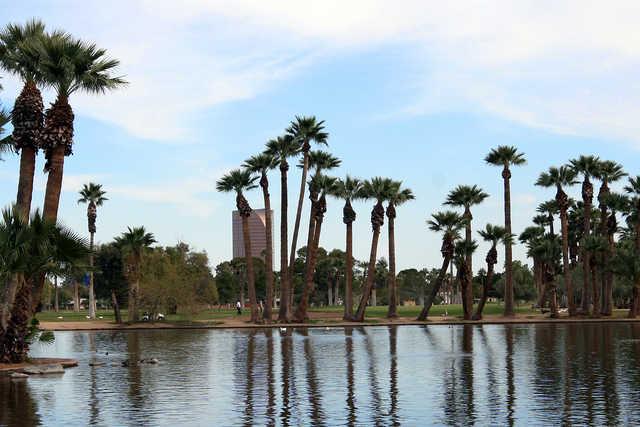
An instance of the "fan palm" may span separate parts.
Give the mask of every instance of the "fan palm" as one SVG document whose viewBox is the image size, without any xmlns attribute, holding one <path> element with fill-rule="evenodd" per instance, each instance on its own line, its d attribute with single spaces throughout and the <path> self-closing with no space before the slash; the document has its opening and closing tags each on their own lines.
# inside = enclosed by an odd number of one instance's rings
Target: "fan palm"
<svg viewBox="0 0 640 427">
<path fill-rule="evenodd" d="M 576 316 L 576 308 L 573 291 L 572 280 L 572 274 L 569 259 L 568 211 L 570 204 L 569 198 L 563 189 L 576 183 L 575 179 L 576 173 L 574 170 L 566 166 L 550 167 L 547 172 L 541 173 L 535 185 L 546 187 L 555 187 L 556 191 L 555 200 L 560 213 L 562 244 L 562 252 L 564 279 L 567 295 L 569 316 Z"/>
<path fill-rule="evenodd" d="M 543 293 L 543 277 L 542 264 L 539 258 L 535 253 L 534 248 L 539 240 L 544 236 L 545 232 L 544 227 L 540 226 L 531 226 L 524 229 L 522 233 L 519 236 L 519 241 L 522 243 L 527 245 L 527 255 L 533 259 L 534 280 L 537 293 L 540 299 Z"/>
<path fill-rule="evenodd" d="M 281 177 L 280 240 L 280 303 L 278 320 L 281 322 L 288 322 L 291 317 L 290 292 L 288 269 L 288 257 L 287 253 L 288 247 L 288 185 L 287 174 L 289 167 L 287 159 L 295 156 L 299 154 L 301 146 L 300 142 L 288 134 L 271 140 L 267 144 L 265 153 L 274 156 L 279 164 L 279 168 Z"/>
<path fill-rule="evenodd" d="M 94 258 L 93 254 L 94 244 L 94 236 L 96 232 L 97 207 L 102 205 L 105 201 L 109 200 L 105 196 L 106 192 L 102 188 L 101 184 L 90 183 L 84 185 L 80 192 L 80 199 L 78 199 L 78 204 L 83 203 L 87 204 L 87 210 L 88 230 L 90 234 L 90 242 L 89 269 L 89 314 L 90 318 L 95 319 L 96 315 L 96 306 L 94 286 Z"/>
<path fill-rule="evenodd" d="M 402 181 L 392 181 L 389 186 L 387 197 L 387 203 L 386 215 L 388 219 L 388 242 L 389 248 L 388 299 L 388 309 L 387 318 L 397 318 L 397 293 L 395 242 L 395 229 L 396 207 L 416 198 L 410 188 L 402 188 Z"/>
<path fill-rule="evenodd" d="M 247 269 L 247 285 L 251 309 L 251 321 L 255 323 L 259 322 L 259 313 L 257 303 L 253 262 L 249 229 L 249 217 L 251 216 L 252 210 L 248 202 L 244 196 L 244 192 L 248 191 L 257 187 L 255 183 L 258 178 L 257 176 L 253 176 L 251 172 L 247 170 L 236 169 L 229 172 L 216 182 L 216 188 L 218 192 L 235 192 L 236 196 L 236 206 L 242 223 L 245 257 Z"/>
<path fill-rule="evenodd" d="M 570 160 L 570 166 L 577 175 L 581 175 L 583 179 L 581 191 L 583 206 L 583 224 L 582 237 L 585 238 L 591 234 L 591 218 L 593 199 L 593 185 L 590 178 L 597 177 L 598 169 L 601 162 L 598 157 L 589 155 L 590 156 L 581 155 L 579 158 Z M 588 312 L 589 306 L 590 282 L 590 262 L 588 253 L 584 249 L 581 244 L 580 253 L 583 270 L 583 278 L 582 301 L 581 308 L 583 312 Z"/>
<path fill-rule="evenodd" d="M 598 281 L 598 276 L 600 276 L 600 281 L 604 286 L 606 282 L 604 271 L 605 267 L 609 266 L 605 264 L 606 254 L 608 251 L 608 244 L 605 236 L 592 234 L 583 240 L 584 248 L 589 254 L 590 265 L 589 266 L 591 276 L 595 285 L 592 290 L 593 308 L 592 317 L 600 317 L 601 309 L 601 301 L 603 288 L 597 285 Z"/>
<path fill-rule="evenodd" d="M 375 268 L 377 256 L 377 248 L 381 228 L 384 224 L 384 220 L 385 212 L 383 203 L 388 197 L 391 180 L 379 177 L 364 181 L 361 193 L 363 198 L 376 200 L 371 213 L 372 237 L 369 262 L 367 269 L 366 281 L 362 290 L 362 294 L 355 316 L 353 320 L 363 322 L 366 308 L 369 301 L 375 278 Z"/>
<path fill-rule="evenodd" d="M 136 323 L 139 319 L 138 307 L 139 295 L 139 285 L 142 260 L 145 252 L 152 244 L 156 243 L 154 235 L 146 231 L 145 227 L 128 227 L 128 230 L 115 238 L 116 244 L 125 255 L 125 269 L 124 273 L 129 285 L 128 310 L 128 320 Z"/>
<path fill-rule="evenodd" d="M 471 222 L 473 218 L 471 211 L 472 206 L 482 203 L 489 195 L 476 185 L 471 186 L 467 185 L 461 185 L 450 191 L 444 204 L 464 208 L 463 218 L 465 218 L 465 240 L 469 246 L 472 239 L 472 231 Z M 464 318 L 467 320 L 471 319 L 473 300 L 473 293 L 471 287 L 463 284 L 463 304 Z M 466 269 L 473 273 L 472 262 L 472 253 L 467 253 L 467 264 Z"/>
<path fill-rule="evenodd" d="M 302 171 L 300 189 L 291 245 L 288 276 L 289 283 L 292 284 L 293 267 L 296 254 L 297 242 L 304 200 L 304 196 L 307 183 L 307 177 L 309 166 L 309 154 L 311 147 L 311 141 L 320 144 L 327 145 L 328 134 L 324 130 L 324 121 L 318 121 L 315 116 L 296 116 L 295 119 L 286 130 L 286 133 L 300 143 L 300 150 L 303 154 L 302 163 Z"/>
<path fill-rule="evenodd" d="M 604 281 L 602 300 L 602 307 L 594 307 L 594 311 L 599 310 L 601 315 L 608 316 L 612 315 L 613 305 L 613 272 L 609 266 L 615 254 L 616 249 L 615 238 L 615 234 L 618 230 L 617 213 L 628 213 L 630 209 L 630 200 L 626 196 L 616 193 L 611 192 L 602 200 L 608 209 L 609 214 L 605 221 L 607 226 L 606 245 L 606 250 L 602 262 L 603 269 L 602 273 Z"/>
<path fill-rule="evenodd" d="M 624 189 L 631 199 L 630 214 L 627 219 L 632 221 L 633 233 L 634 248 L 636 260 L 640 258 L 640 176 L 628 177 L 628 183 L 624 188 Z M 640 313 L 640 275 L 635 275 L 633 278 L 633 288 L 632 293 L 633 297 L 631 307 L 629 313 L 629 317 L 637 317 Z"/>
<path fill-rule="evenodd" d="M 308 159 L 310 169 L 315 171 L 312 177 L 319 175 L 323 171 L 330 170 L 339 167 L 341 163 L 341 160 L 329 153 L 321 150 L 314 151 L 310 151 Z M 314 190 L 310 180 L 309 187 L 309 197 L 311 204 L 308 233 L 307 248 L 309 248 L 313 242 L 315 223 L 315 215 L 313 211 L 315 205 L 317 205 L 319 196 L 319 192 Z M 293 295 L 295 294 L 294 283 L 295 282 L 291 281 L 292 290 L 291 295 L 292 299 L 291 303 L 293 304 Z M 303 168 L 303 160 L 301 159 L 299 167 Z"/>
<path fill-rule="evenodd" d="M 263 312 L 263 318 L 270 323 L 272 319 L 272 310 L 274 298 L 273 253 L 272 216 L 269 191 L 268 172 L 278 166 L 278 161 L 275 156 L 267 153 L 261 153 L 246 160 L 243 166 L 250 172 L 260 174 L 260 179 L 259 184 L 262 189 L 265 209 L 265 230 L 266 250 L 265 257 L 266 279 L 266 305 Z"/>
<path fill-rule="evenodd" d="M 23 214 L 28 217 L 31 205 L 35 169 L 36 157 L 40 142 L 40 136 L 43 128 L 44 108 L 41 92 L 37 86 L 44 84 L 45 80 L 40 70 L 40 53 L 32 47 L 38 43 L 40 39 L 46 37 L 44 23 L 36 19 L 27 21 L 24 25 L 14 24 L 8 24 L 0 33 L 0 67 L 8 72 L 18 76 L 23 81 L 23 87 L 20 94 L 16 99 L 11 117 L 13 128 L 11 139 L 15 150 L 20 153 L 20 167 L 17 198 L 17 203 Z M 61 34 L 56 33 L 56 37 Z"/>
<path fill-rule="evenodd" d="M 351 202 L 362 197 L 362 193 L 363 184 L 361 180 L 351 177 L 348 174 L 344 180 L 338 180 L 337 184 L 336 195 L 345 201 L 343 209 L 343 221 L 346 226 L 346 242 L 345 267 L 346 271 L 345 276 L 345 287 L 344 320 L 350 320 L 353 316 L 353 233 L 352 231 L 353 223 L 356 219 L 356 213 L 352 206 Z"/>
<path fill-rule="evenodd" d="M 511 224 L 511 203 L 510 190 L 511 166 L 525 165 L 526 161 L 523 153 L 518 152 L 517 148 L 512 146 L 500 146 L 491 150 L 485 158 L 485 162 L 492 165 L 502 167 L 502 174 L 504 190 L 504 206 L 505 228 L 508 235 L 512 235 Z M 512 244 L 510 241 L 505 243 L 505 303 L 504 316 L 514 316 L 514 296 L 512 268 Z"/>
<path fill-rule="evenodd" d="M 46 220 L 37 209 L 29 220 L 22 214 L 22 210 L 15 205 L 12 209 L 4 209 L 0 223 L 0 278 L 5 281 L 5 294 L 0 325 L 0 363 L 9 362 L 15 363 L 24 361 L 28 351 L 28 343 L 29 321 L 32 316 L 31 306 L 32 290 L 31 284 L 36 277 L 56 271 L 61 263 L 72 264 L 80 262 L 89 252 L 86 241 L 68 229 Z"/>
<path fill-rule="evenodd" d="M 326 195 L 337 195 L 337 179 L 316 173 L 311 180 L 310 185 L 310 191 L 316 192 L 320 195 L 318 200 L 312 205 L 312 212 L 314 216 L 314 234 L 312 238 L 311 243 L 307 248 L 307 260 L 305 272 L 305 285 L 298 305 L 293 317 L 296 322 L 302 322 L 308 319 L 307 313 L 309 297 L 313 291 L 314 285 L 313 279 L 317 260 L 317 254 L 319 246 L 319 242 L 324 215 L 326 212 Z"/>
<path fill-rule="evenodd" d="M 536 209 L 537 212 L 542 216 L 546 217 L 546 221 L 543 222 L 538 216 L 534 217 L 534 222 L 538 225 L 549 225 L 549 232 L 551 236 L 554 236 L 554 215 L 559 214 L 559 209 L 557 201 L 555 200 L 550 200 L 540 203 Z"/>
<path fill-rule="evenodd" d="M 479 230 L 478 233 L 485 241 L 490 243 L 491 246 L 485 258 L 487 265 L 487 272 L 484 284 L 483 285 L 483 293 L 480 301 L 473 316 L 472 320 L 481 320 L 484 307 L 486 303 L 493 280 L 494 274 L 494 268 L 497 262 L 497 245 L 501 242 L 503 243 L 512 236 L 508 236 L 504 227 L 488 224 L 487 223 L 484 230 Z"/>
<path fill-rule="evenodd" d="M 453 211 L 444 211 L 433 214 L 431 219 L 427 221 L 429 229 L 435 232 L 443 233 L 441 249 L 441 253 L 443 257 L 443 262 L 439 272 L 438 276 L 425 300 L 424 306 L 417 320 L 422 321 L 427 319 L 430 309 L 436 298 L 447 273 L 447 270 L 454 255 L 455 246 L 455 242 L 459 237 L 459 233 L 465 225 L 465 220 L 461 215 Z"/>
<path fill-rule="evenodd" d="M 542 286 L 542 291 L 539 297 L 539 305 L 541 308 L 544 304 L 545 298 L 548 294 L 552 318 L 558 318 L 557 291 L 557 287 L 555 282 L 555 278 L 558 262 L 561 252 L 561 248 L 557 238 L 550 235 L 546 235 L 539 239 L 535 239 L 530 242 L 531 246 L 531 252 L 533 256 L 538 258 L 541 266 Z"/>
</svg>

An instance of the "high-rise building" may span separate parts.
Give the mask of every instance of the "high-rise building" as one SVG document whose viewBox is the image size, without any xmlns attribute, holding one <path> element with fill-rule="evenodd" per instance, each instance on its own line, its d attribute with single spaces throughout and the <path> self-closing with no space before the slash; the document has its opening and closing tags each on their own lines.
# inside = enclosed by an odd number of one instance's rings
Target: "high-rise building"
<svg viewBox="0 0 640 427">
<path fill-rule="evenodd" d="M 249 219 L 249 231 L 251 243 L 251 248 L 253 257 L 265 259 L 264 255 L 267 247 L 266 242 L 266 220 L 265 209 L 254 209 Z M 242 220 L 237 210 L 232 212 L 233 250 L 233 258 L 244 257 L 245 255 L 243 235 L 242 224 Z M 272 236 L 273 234 L 273 221 L 272 223 Z M 273 219 L 273 210 L 271 214 Z"/>
</svg>

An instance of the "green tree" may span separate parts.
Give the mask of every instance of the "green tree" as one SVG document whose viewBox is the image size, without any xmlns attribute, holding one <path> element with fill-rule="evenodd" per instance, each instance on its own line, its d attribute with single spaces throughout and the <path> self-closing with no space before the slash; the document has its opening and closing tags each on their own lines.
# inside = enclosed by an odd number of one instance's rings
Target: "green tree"
<svg viewBox="0 0 640 427">
<path fill-rule="evenodd" d="M 130 322 L 137 322 L 139 319 L 139 293 L 142 261 L 145 253 L 152 244 L 157 243 L 152 233 L 147 232 L 142 225 L 141 227 L 128 227 L 128 230 L 115 239 L 116 244 L 120 250 L 124 253 L 124 274 L 127 280 L 129 286 L 128 301 L 128 318 Z"/>
<path fill-rule="evenodd" d="M 253 176 L 250 171 L 237 169 L 230 172 L 217 181 L 216 188 L 218 192 L 235 192 L 236 196 L 236 206 L 242 222 L 244 249 L 247 268 L 248 293 L 251 306 L 251 322 L 257 323 L 260 321 L 256 295 L 254 271 L 248 220 L 251 215 L 252 210 L 248 202 L 244 196 L 244 192 L 248 191 L 257 187 L 255 184 L 257 177 Z"/>
<path fill-rule="evenodd" d="M 486 276 L 483 283 L 483 289 L 482 296 L 473 316 L 473 320 L 481 320 L 484 307 L 490 292 L 494 277 L 494 269 L 497 262 L 497 244 L 503 242 L 512 237 L 507 235 L 506 231 L 503 227 L 490 224 L 487 224 L 484 230 L 477 231 L 484 241 L 489 242 L 491 246 L 486 256 L 485 260 L 487 264 L 487 269 Z"/>
<path fill-rule="evenodd" d="M 630 210 L 628 216 L 628 221 L 632 230 L 633 251 L 627 248 L 627 253 L 634 253 L 636 261 L 640 258 L 640 175 L 628 178 L 628 184 L 623 188 L 631 199 Z M 632 301 L 628 317 L 633 318 L 637 317 L 640 313 L 640 275 L 632 274 L 627 274 L 627 277 L 632 278 L 633 282 L 632 295 Z"/>
<path fill-rule="evenodd" d="M 510 192 L 511 166 L 525 165 L 526 161 L 523 153 L 518 152 L 517 148 L 512 146 L 500 146 L 491 150 L 485 158 L 485 162 L 492 165 L 502 167 L 502 174 L 504 190 L 504 208 L 505 228 L 508 235 L 512 235 L 511 222 L 511 199 Z M 512 263 L 512 243 L 508 241 L 505 245 L 505 270 L 506 282 L 504 299 L 505 303 L 504 315 L 510 317 L 515 315 L 514 308 L 514 296 Z"/>
<path fill-rule="evenodd" d="M 89 315 L 91 319 L 96 319 L 96 307 L 94 283 L 94 257 L 93 253 L 94 247 L 94 236 L 96 232 L 97 207 L 101 205 L 108 200 L 105 196 L 107 191 L 102 190 L 102 185 L 93 183 L 84 184 L 80 192 L 80 198 L 77 203 L 83 203 L 87 204 L 87 210 L 88 230 L 90 234 L 89 274 Z"/>
</svg>

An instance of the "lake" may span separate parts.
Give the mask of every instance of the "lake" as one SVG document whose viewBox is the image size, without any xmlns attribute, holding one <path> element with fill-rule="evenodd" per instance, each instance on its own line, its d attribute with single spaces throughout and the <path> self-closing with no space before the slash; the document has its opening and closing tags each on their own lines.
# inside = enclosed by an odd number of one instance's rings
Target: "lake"
<svg viewBox="0 0 640 427">
<path fill-rule="evenodd" d="M 80 365 L 62 375 L 15 381 L 0 378 L 0 425 L 130 425 L 134 426 L 249 425 L 549 425 L 585 424 L 600 425 L 640 425 L 640 323 L 608 323 L 576 324 L 421 326 L 334 328 L 234 330 L 154 330 L 134 331 L 56 332 L 56 342 L 48 346 L 34 345 L 33 356 L 78 358 Z M 122 361 L 156 357 L 160 363 L 122 365 Z M 90 367 L 91 361 L 106 361 L 104 366 Z"/>
</svg>

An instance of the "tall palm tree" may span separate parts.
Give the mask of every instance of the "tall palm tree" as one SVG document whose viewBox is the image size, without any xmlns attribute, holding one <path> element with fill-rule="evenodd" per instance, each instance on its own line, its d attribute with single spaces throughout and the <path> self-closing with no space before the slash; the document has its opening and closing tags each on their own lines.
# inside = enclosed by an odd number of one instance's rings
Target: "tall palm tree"
<svg viewBox="0 0 640 427">
<path fill-rule="evenodd" d="M 512 235 L 511 222 L 511 203 L 510 190 L 511 166 L 525 165 L 526 161 L 523 153 L 518 152 L 517 148 L 512 146 L 500 146 L 491 150 L 485 158 L 485 162 L 489 164 L 502 167 L 502 174 L 504 189 L 504 208 L 505 228 L 508 235 Z M 505 303 L 504 316 L 514 316 L 514 296 L 512 266 L 512 242 L 510 241 L 505 243 Z"/>
<path fill-rule="evenodd" d="M 363 184 L 361 180 L 351 177 L 348 174 L 345 179 L 337 181 L 337 195 L 345 201 L 343 209 L 343 221 L 346 226 L 345 279 L 345 288 L 344 311 L 343 320 L 350 320 L 353 316 L 353 229 L 352 231 L 353 223 L 356 219 L 356 213 L 352 206 L 351 202 L 362 197 L 362 193 Z"/>
<path fill-rule="evenodd" d="M 45 195 L 44 214 L 46 218 L 56 221 L 63 177 L 64 157 L 72 154 L 74 114 L 69 103 L 70 96 L 78 91 L 96 94 L 102 94 L 109 90 L 114 90 L 126 84 L 122 77 L 112 76 L 120 61 L 106 57 L 106 50 L 98 48 L 95 44 L 83 42 L 64 34 L 60 34 L 41 39 L 33 48 L 41 56 L 40 69 L 45 80 L 56 92 L 57 99 L 45 113 L 45 120 L 41 141 L 46 153 L 47 162 L 45 168 L 48 173 L 48 177 Z"/>
<path fill-rule="evenodd" d="M 217 191 L 222 192 L 235 192 L 237 209 L 242 221 L 243 236 L 245 257 L 247 269 L 247 283 L 249 298 L 251 306 L 251 322 L 257 323 L 260 321 L 255 286 L 255 278 L 253 266 L 253 259 L 251 247 L 251 242 L 249 230 L 249 217 L 251 216 L 252 210 L 248 202 L 244 196 L 244 192 L 248 191 L 257 187 L 255 183 L 258 178 L 257 176 L 252 176 L 251 172 L 247 170 L 236 169 L 231 171 L 218 180 L 216 184 Z"/>
<path fill-rule="evenodd" d="M 145 227 L 126 227 L 129 229 L 114 239 L 116 244 L 125 255 L 125 269 L 124 273 L 129 285 L 128 310 L 128 318 L 130 322 L 137 322 L 139 319 L 138 307 L 139 297 L 139 285 L 142 259 L 145 252 L 152 244 L 156 243 L 154 235 L 146 231 Z"/>
<path fill-rule="evenodd" d="M 318 192 L 319 198 L 312 206 L 312 212 L 314 216 L 314 234 L 310 244 L 307 248 L 307 260 L 305 272 L 305 284 L 301 298 L 293 317 L 296 322 L 303 322 L 307 320 L 308 316 L 307 312 L 309 297 L 313 291 L 314 285 L 313 279 L 317 260 L 317 254 L 319 246 L 319 242 L 324 215 L 326 212 L 326 195 L 333 195 L 337 193 L 337 179 L 319 174 L 315 174 L 311 180 L 310 185 L 310 191 Z"/>
<path fill-rule="evenodd" d="M 417 320 L 422 321 L 427 319 L 430 309 L 437 296 L 441 286 L 445 278 L 450 263 L 454 255 L 455 246 L 455 242 L 459 237 L 459 233 L 465 226 L 465 221 L 461 215 L 453 211 L 444 211 L 433 214 L 431 219 L 427 221 L 429 229 L 435 232 L 443 233 L 441 249 L 443 260 L 438 276 L 425 300 L 424 306 Z"/>
<path fill-rule="evenodd" d="M 596 177 L 601 162 L 598 157 L 590 155 L 589 156 L 581 155 L 580 157 L 570 160 L 570 165 L 576 174 L 582 176 L 582 184 L 581 193 L 583 205 L 583 216 L 582 239 L 588 237 L 591 233 L 591 218 L 593 199 L 593 185 L 590 178 Z M 590 281 L 590 263 L 588 251 L 584 250 L 584 245 L 580 244 L 580 255 L 582 263 L 583 275 L 583 281 L 581 309 L 584 313 L 588 313 L 589 307 Z"/>
<path fill-rule="evenodd" d="M 12 151 L 13 146 L 11 136 L 3 136 L 5 133 L 5 127 L 11 120 L 11 116 L 8 112 L 3 109 L 0 103 L 0 161 L 2 161 L 2 154 Z M 0 84 L 0 91 L 2 87 Z"/>
<path fill-rule="evenodd" d="M 600 188 L 598 194 L 598 198 L 600 213 L 600 219 L 598 233 L 606 242 L 609 234 L 607 220 L 608 216 L 607 201 L 610 191 L 609 184 L 618 181 L 628 174 L 623 171 L 623 166 L 613 161 L 600 161 L 595 175 L 601 182 Z M 607 287 L 606 280 L 606 275 L 601 274 L 601 280 L 599 285 L 594 278 L 593 285 L 594 293 L 596 287 L 600 285 L 600 289 L 604 289 Z M 610 262 L 611 256 L 606 249 L 602 254 L 602 260 L 601 265 L 606 267 Z M 597 317 L 602 309 L 597 304 L 594 297 L 593 314 Z"/>
<path fill-rule="evenodd" d="M 548 296 L 552 318 L 557 318 L 559 315 L 557 300 L 557 287 L 555 281 L 556 272 L 558 268 L 558 259 L 560 256 L 561 248 L 556 237 L 550 235 L 546 235 L 539 239 L 536 239 L 531 242 L 532 247 L 531 249 L 533 256 L 538 258 L 541 264 L 542 276 L 542 291 L 539 300 L 539 306 L 542 307 L 544 305 L 545 297 Z"/>
<path fill-rule="evenodd" d="M 543 292 L 544 294 L 543 277 L 543 266 L 539 257 L 536 253 L 535 248 L 540 240 L 545 236 L 545 228 L 541 226 L 530 226 L 525 228 L 519 236 L 519 241 L 522 243 L 527 245 L 527 256 L 533 258 L 533 270 L 535 287 L 538 294 L 538 298 L 541 299 Z"/>
<path fill-rule="evenodd" d="M 397 297 L 396 263 L 395 248 L 395 229 L 396 207 L 416 198 L 410 188 L 402 188 L 402 181 L 392 181 L 389 186 L 387 198 L 388 206 L 387 204 L 386 215 L 388 219 L 388 234 L 389 256 L 388 291 L 388 309 L 387 318 L 397 318 L 397 306 L 398 302 Z"/>
<path fill-rule="evenodd" d="M 558 204 L 556 200 L 552 199 L 553 200 L 548 200 L 539 204 L 536 210 L 540 215 L 546 217 L 546 222 L 544 224 L 540 221 L 537 222 L 538 225 L 547 225 L 549 226 L 549 232 L 551 236 L 555 236 L 554 229 L 554 216 L 560 213 Z M 535 220 L 537 217 L 533 219 Z"/>
<path fill-rule="evenodd" d="M 504 227 L 488 224 L 487 223 L 484 230 L 479 230 L 478 232 L 483 239 L 491 244 L 491 246 L 486 256 L 485 260 L 487 264 L 487 272 L 483 286 L 483 293 L 480 301 L 472 318 L 474 320 L 481 320 L 484 307 L 488 298 L 488 294 L 491 288 L 493 282 L 494 272 L 494 268 L 497 262 L 497 244 L 511 238 L 511 236 L 508 236 Z"/>
<path fill-rule="evenodd" d="M 574 298 L 572 282 L 572 274 L 569 259 L 568 211 L 570 204 L 569 198 L 563 189 L 576 183 L 575 179 L 576 173 L 573 169 L 566 166 L 550 167 L 547 172 L 541 173 L 535 185 L 546 187 L 555 187 L 556 191 L 555 200 L 560 213 L 562 244 L 562 252 L 564 279 L 567 295 L 569 316 L 575 316 L 577 312 Z"/>
<path fill-rule="evenodd" d="M 376 202 L 371 212 L 372 239 L 369 262 L 367 269 L 366 281 L 362 290 L 362 295 L 357 309 L 353 319 L 360 322 L 364 321 L 365 310 L 369 300 L 373 286 L 375 277 L 375 268 L 377 256 L 377 248 L 381 228 L 384 224 L 384 220 L 385 212 L 383 202 L 388 198 L 390 180 L 386 178 L 376 177 L 371 179 L 364 181 L 362 191 L 363 198 L 376 200 Z"/>
<path fill-rule="evenodd" d="M 604 279 L 604 283 L 602 299 L 602 307 L 595 307 L 594 310 L 599 309 L 601 314 L 605 316 L 611 316 L 613 308 L 613 272 L 609 265 L 615 256 L 616 248 L 615 239 L 615 235 L 618 231 L 617 213 L 625 213 L 629 212 L 631 202 L 626 196 L 616 193 L 611 192 L 603 200 L 608 209 L 609 213 L 608 217 L 605 219 L 607 227 L 606 244 L 606 248 L 602 262 L 603 266 L 601 273 Z"/>
<path fill-rule="evenodd" d="M 476 185 L 471 186 L 467 185 L 459 185 L 448 194 L 445 205 L 449 205 L 464 208 L 463 218 L 465 219 L 465 240 L 469 246 L 472 240 L 472 229 L 471 222 L 473 218 L 471 211 L 472 206 L 482 203 L 489 195 Z M 464 318 L 467 320 L 471 319 L 473 304 L 473 294 L 471 286 L 467 286 L 463 283 L 463 304 Z M 473 274 L 472 261 L 472 254 L 467 252 L 466 265 L 466 269 Z"/>
<path fill-rule="evenodd" d="M 88 230 L 90 234 L 89 274 L 89 315 L 91 319 L 95 319 L 96 315 L 96 305 L 94 287 L 94 258 L 93 254 L 94 244 L 94 236 L 96 232 L 97 206 L 102 206 L 102 204 L 109 199 L 105 198 L 106 191 L 102 190 L 102 184 L 89 183 L 84 185 L 79 193 L 81 197 L 78 200 L 78 204 L 83 203 L 87 203 L 87 210 Z"/>
<path fill-rule="evenodd" d="M 309 169 L 314 171 L 312 178 L 319 175 L 324 171 L 334 169 L 341 165 L 341 160 L 329 153 L 321 150 L 317 150 L 313 151 L 310 151 L 308 157 L 308 165 Z M 313 211 L 313 207 L 318 204 L 319 192 L 315 190 L 310 181 L 309 186 L 309 197 L 311 204 L 307 243 L 307 248 L 309 248 L 313 241 L 316 214 Z M 291 303 L 293 306 L 293 297 L 295 293 L 294 282 L 291 281 L 292 290 L 291 295 Z M 303 160 L 302 158 L 298 167 L 303 168 Z"/>
<path fill-rule="evenodd" d="M 12 293 L 11 298 L 5 298 L 9 305 L 3 305 L 0 326 L 0 363 L 16 363 L 25 361 L 29 347 L 28 324 L 32 316 L 31 307 L 31 288 L 29 284 L 33 278 L 43 274 L 53 273 L 61 263 L 70 264 L 78 263 L 88 255 L 88 249 L 86 241 L 68 229 L 47 220 L 36 210 L 29 220 L 22 214 L 22 210 L 15 205 L 12 209 L 5 209 L 0 220 L 0 262 L 2 280 L 6 280 L 4 288 L 6 293 Z"/>
<path fill-rule="evenodd" d="M 628 183 L 624 188 L 625 191 L 631 199 L 630 219 L 633 227 L 634 255 L 636 260 L 640 258 L 640 175 L 628 178 Z M 640 314 L 640 277 L 636 274 L 634 278 L 632 294 L 633 297 L 631 307 L 629 311 L 629 317 L 634 318 Z"/>
<path fill-rule="evenodd" d="M 281 176 L 280 241 L 280 303 L 278 321 L 288 323 L 291 317 L 290 292 L 288 269 L 288 258 L 287 254 L 288 246 L 288 185 L 287 174 L 289 167 L 287 159 L 295 156 L 300 152 L 301 144 L 296 139 L 289 135 L 284 135 L 271 140 L 267 144 L 265 153 L 273 156 L 277 159 Z"/>
<path fill-rule="evenodd" d="M 36 158 L 40 143 L 40 137 L 43 129 L 44 107 L 41 93 L 37 85 L 42 85 L 45 81 L 40 70 L 40 54 L 32 47 L 45 37 L 45 24 L 36 19 L 27 21 L 24 25 L 14 24 L 8 24 L 0 33 L 0 67 L 9 72 L 19 77 L 24 84 L 20 94 L 16 99 L 11 117 L 13 127 L 12 140 L 14 149 L 20 153 L 20 167 L 17 197 L 17 204 L 25 216 L 29 216 L 32 197 Z"/>
<path fill-rule="evenodd" d="M 300 143 L 300 150 L 303 154 L 302 163 L 302 171 L 300 189 L 291 245 L 288 276 L 288 281 L 292 286 L 293 266 L 295 261 L 298 235 L 299 231 L 305 192 L 307 181 L 307 175 L 309 167 L 309 154 L 311 147 L 311 142 L 315 142 L 316 144 L 327 145 L 328 134 L 324 130 L 324 121 L 318 121 L 315 116 L 296 116 L 295 119 L 286 130 L 287 134 Z"/>
<path fill-rule="evenodd" d="M 262 153 L 251 157 L 245 161 L 243 167 L 252 173 L 260 173 L 260 179 L 259 184 L 262 189 L 265 209 L 265 228 L 266 250 L 265 254 L 266 284 L 266 305 L 263 312 L 263 318 L 270 323 L 272 319 L 272 310 L 274 298 L 273 253 L 272 216 L 269 189 L 268 172 L 278 166 L 278 161 L 275 155 L 266 153 Z"/>
</svg>

